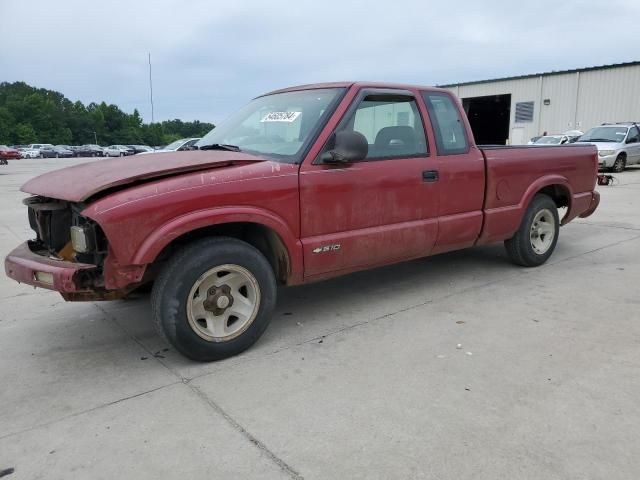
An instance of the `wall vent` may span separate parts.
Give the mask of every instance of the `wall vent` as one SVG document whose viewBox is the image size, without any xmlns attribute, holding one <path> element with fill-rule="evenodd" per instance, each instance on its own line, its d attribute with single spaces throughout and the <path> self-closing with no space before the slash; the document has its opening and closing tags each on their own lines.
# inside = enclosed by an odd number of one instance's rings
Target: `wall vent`
<svg viewBox="0 0 640 480">
<path fill-rule="evenodd" d="M 515 107 L 515 123 L 528 123 L 533 122 L 534 104 L 533 100 L 528 102 L 520 102 L 516 103 Z"/>
</svg>

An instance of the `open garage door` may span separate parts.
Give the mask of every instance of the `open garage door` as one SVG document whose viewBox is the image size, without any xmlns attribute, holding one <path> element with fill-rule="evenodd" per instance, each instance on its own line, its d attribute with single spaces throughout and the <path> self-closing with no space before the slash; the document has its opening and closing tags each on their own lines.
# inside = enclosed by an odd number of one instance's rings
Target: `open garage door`
<svg viewBox="0 0 640 480">
<path fill-rule="evenodd" d="M 511 94 L 504 95 L 495 95 L 479 97 L 463 98 L 462 102 L 477 144 L 480 145 L 505 145 L 509 136 Z"/>
</svg>

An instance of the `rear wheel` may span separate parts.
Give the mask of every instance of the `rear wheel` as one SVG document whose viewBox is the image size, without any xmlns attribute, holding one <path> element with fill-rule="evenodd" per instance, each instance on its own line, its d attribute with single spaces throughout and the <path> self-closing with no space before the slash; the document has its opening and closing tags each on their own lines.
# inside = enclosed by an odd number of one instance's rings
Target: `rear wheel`
<svg viewBox="0 0 640 480">
<path fill-rule="evenodd" d="M 527 267 L 533 267 L 541 265 L 547 261 L 553 253 L 558 240 L 560 224 L 556 204 L 549 196 L 542 194 L 537 194 L 528 207 L 518 231 L 511 239 L 505 241 L 505 247 L 510 258 L 516 264 Z"/>
<path fill-rule="evenodd" d="M 620 154 L 616 159 L 612 167 L 612 171 L 618 173 L 620 173 L 624 171 L 626 166 L 626 157 L 624 154 Z"/>
<path fill-rule="evenodd" d="M 233 238 L 219 237 L 200 240 L 188 245 L 174 255 L 154 283 L 151 299 L 154 318 L 158 333 L 184 355 L 194 360 L 203 361 L 219 360 L 242 352 L 256 342 L 268 326 L 276 300 L 276 284 L 274 272 L 266 258 L 253 246 Z"/>
</svg>

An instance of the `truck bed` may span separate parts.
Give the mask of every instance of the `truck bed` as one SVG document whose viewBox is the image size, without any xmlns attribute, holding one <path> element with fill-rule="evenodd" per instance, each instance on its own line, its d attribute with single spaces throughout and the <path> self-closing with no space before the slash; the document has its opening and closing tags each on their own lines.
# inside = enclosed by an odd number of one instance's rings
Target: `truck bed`
<svg viewBox="0 0 640 480">
<path fill-rule="evenodd" d="M 531 146 L 509 146 L 488 145 L 479 147 L 485 159 L 486 171 L 486 180 L 484 209 L 485 215 L 485 223 L 479 243 L 488 243 L 509 238 L 518 227 L 525 209 L 533 195 L 547 184 L 555 184 L 565 199 L 565 204 L 557 206 L 568 208 L 561 223 L 566 223 L 588 209 L 591 201 L 591 193 L 594 189 L 598 166 L 597 148 L 592 145 Z"/>
</svg>

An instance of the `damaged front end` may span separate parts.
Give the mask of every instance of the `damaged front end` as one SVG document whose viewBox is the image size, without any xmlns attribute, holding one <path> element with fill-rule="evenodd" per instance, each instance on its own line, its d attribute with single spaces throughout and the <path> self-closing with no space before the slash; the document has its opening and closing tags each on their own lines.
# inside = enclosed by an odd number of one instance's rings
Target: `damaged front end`
<svg viewBox="0 0 640 480">
<path fill-rule="evenodd" d="M 67 301 L 109 300 L 123 297 L 139 285 L 144 269 L 132 272 L 128 268 L 123 273 L 109 256 L 109 249 L 106 237 L 97 223 L 81 214 L 86 205 L 39 196 L 26 198 L 23 203 L 28 207 L 29 224 L 36 234 L 36 238 L 18 247 L 8 255 L 5 261 L 6 274 L 19 282 L 58 291 Z M 113 282 L 105 282 L 105 272 Z"/>
<path fill-rule="evenodd" d="M 108 252 L 108 247 L 106 239 L 99 226 L 93 221 L 81 215 L 84 205 L 65 201 L 36 196 L 27 198 L 23 202 L 28 208 L 29 224 L 36 234 L 36 239 L 29 242 L 31 250 L 54 259 L 84 263 L 96 265 L 96 277 L 91 285 L 100 286 L 98 278 L 101 273 L 101 267 Z"/>
</svg>

